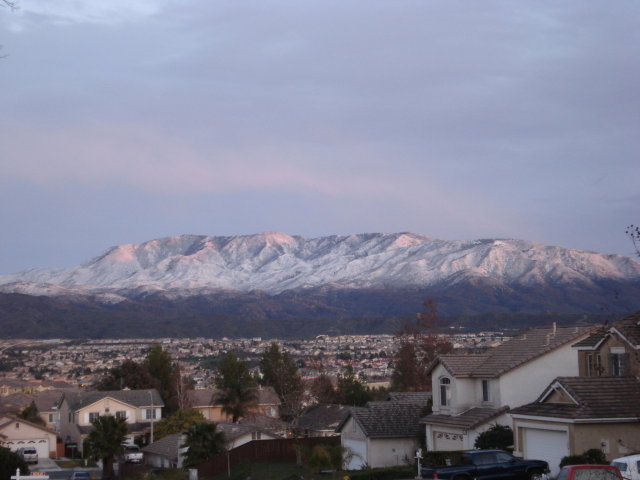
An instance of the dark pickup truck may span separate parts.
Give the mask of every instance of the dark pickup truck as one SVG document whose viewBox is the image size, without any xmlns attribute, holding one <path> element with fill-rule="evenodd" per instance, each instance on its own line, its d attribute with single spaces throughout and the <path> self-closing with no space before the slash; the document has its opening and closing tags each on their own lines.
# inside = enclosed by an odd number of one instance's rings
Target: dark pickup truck
<svg viewBox="0 0 640 480">
<path fill-rule="evenodd" d="M 461 453 L 461 464 L 433 468 L 425 467 L 421 468 L 421 476 L 425 479 L 452 480 L 487 480 L 491 479 L 512 480 L 540 480 L 545 478 L 549 472 L 548 462 L 540 460 L 523 460 L 513 456 L 506 452 L 499 450 L 474 450 Z"/>
</svg>

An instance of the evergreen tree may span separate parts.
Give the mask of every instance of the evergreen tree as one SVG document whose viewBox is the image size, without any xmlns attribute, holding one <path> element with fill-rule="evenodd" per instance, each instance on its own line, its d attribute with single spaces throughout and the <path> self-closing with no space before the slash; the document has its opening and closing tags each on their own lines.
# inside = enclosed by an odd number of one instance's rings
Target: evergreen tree
<svg viewBox="0 0 640 480">
<path fill-rule="evenodd" d="M 269 349 L 265 351 L 260 362 L 260 368 L 262 375 L 261 384 L 273 387 L 280 399 L 281 403 L 281 416 L 290 420 L 298 416 L 303 411 L 305 389 L 303 380 L 298 372 L 298 368 L 296 364 L 287 352 L 281 353 L 278 344 L 274 342 Z"/>
<path fill-rule="evenodd" d="M 151 376 L 155 381 L 155 385 L 164 401 L 165 407 L 164 409 L 165 413 L 171 413 L 178 408 L 179 401 L 177 393 L 177 383 L 179 380 L 179 374 L 178 369 L 173 367 L 173 361 L 169 353 L 158 344 L 154 344 L 148 349 L 145 365 Z"/>
<path fill-rule="evenodd" d="M 250 408 L 257 403 L 256 382 L 250 373 L 248 363 L 238 359 L 234 352 L 228 352 L 221 360 L 218 366 L 217 375 L 215 379 L 215 384 L 219 391 L 212 399 L 214 403 L 218 403 L 223 405 L 223 412 L 232 417 L 232 422 L 236 423 L 238 419 L 245 415 Z"/>
<path fill-rule="evenodd" d="M 360 381 L 356 379 L 352 365 L 347 365 L 338 379 L 336 393 L 338 402 L 341 404 L 353 406 L 364 406 L 367 402 L 371 400 L 371 394 Z"/>
<path fill-rule="evenodd" d="M 158 384 L 154 380 L 145 364 L 139 363 L 127 358 L 120 366 L 114 367 L 110 370 L 108 374 L 101 378 L 95 386 L 96 389 L 104 391 L 113 390 L 121 390 L 126 388 L 131 390 L 157 388 Z"/>
<path fill-rule="evenodd" d="M 23 475 L 27 475 L 30 473 L 27 465 L 20 455 L 4 447 L 0 447 L 0 479 L 5 480 L 9 480 L 11 476 L 15 475 L 17 469 L 20 469 L 20 473 Z"/>
<path fill-rule="evenodd" d="M 28 406 L 24 408 L 22 412 L 20 412 L 18 416 L 23 419 L 35 424 L 45 425 L 44 420 L 40 416 L 37 408 L 34 402 L 31 402 Z"/>
</svg>

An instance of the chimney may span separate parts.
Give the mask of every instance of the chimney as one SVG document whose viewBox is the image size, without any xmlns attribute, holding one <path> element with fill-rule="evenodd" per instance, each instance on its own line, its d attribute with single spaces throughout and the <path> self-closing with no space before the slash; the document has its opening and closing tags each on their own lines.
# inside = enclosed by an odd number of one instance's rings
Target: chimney
<svg viewBox="0 0 640 480">
<path fill-rule="evenodd" d="M 557 323 L 554 321 L 552 325 L 552 335 L 555 336 L 557 328 Z"/>
</svg>

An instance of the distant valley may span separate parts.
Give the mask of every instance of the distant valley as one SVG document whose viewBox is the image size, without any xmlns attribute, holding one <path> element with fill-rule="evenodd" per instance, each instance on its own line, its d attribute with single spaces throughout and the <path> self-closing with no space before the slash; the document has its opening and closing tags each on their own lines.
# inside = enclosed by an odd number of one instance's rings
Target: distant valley
<svg viewBox="0 0 640 480">
<path fill-rule="evenodd" d="M 36 269 L 0 277 L 0 337 L 78 337 L 203 336 L 307 336 L 322 333 L 393 333 L 398 325 L 422 309 L 423 300 L 436 300 L 442 317 L 456 326 L 467 328 L 530 325 L 558 320 L 587 319 L 598 322 L 640 309 L 640 263 L 631 258 L 580 251 L 519 240 L 491 239 L 468 241 L 444 241 L 413 233 L 353 235 L 307 238 L 272 232 L 254 235 L 223 237 L 187 235 L 157 239 L 137 245 L 119 245 L 73 269 Z"/>
</svg>

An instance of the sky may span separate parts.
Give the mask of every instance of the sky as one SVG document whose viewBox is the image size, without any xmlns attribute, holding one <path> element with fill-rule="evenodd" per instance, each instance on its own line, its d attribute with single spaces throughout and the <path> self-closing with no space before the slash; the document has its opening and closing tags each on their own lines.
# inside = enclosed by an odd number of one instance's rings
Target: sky
<svg viewBox="0 0 640 480">
<path fill-rule="evenodd" d="M 640 221 L 640 1 L 541 0 L 321 0 L 18 0 L 18 9 L 0 8 L 0 253 L 0 275 L 37 267 L 74 267 L 113 246 L 180 234 L 233 235 L 275 231 L 308 237 L 371 232 L 413 232 L 447 240 L 515 238 L 572 248 L 633 256 L 635 250 L 624 229 Z"/>
</svg>

